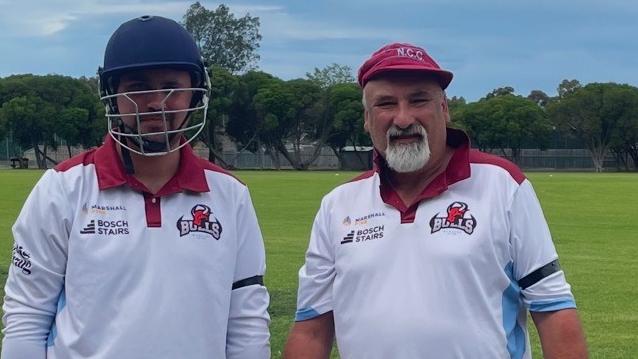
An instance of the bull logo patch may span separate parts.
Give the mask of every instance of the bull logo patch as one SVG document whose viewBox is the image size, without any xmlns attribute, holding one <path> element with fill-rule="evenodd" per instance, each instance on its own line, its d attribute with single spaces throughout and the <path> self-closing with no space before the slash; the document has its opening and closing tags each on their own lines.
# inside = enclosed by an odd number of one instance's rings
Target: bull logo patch
<svg viewBox="0 0 638 359">
<path fill-rule="evenodd" d="M 453 229 L 460 230 L 468 234 L 472 234 L 476 226 L 476 218 L 470 214 L 468 206 L 466 203 L 456 201 L 449 205 L 446 212 L 441 212 L 435 215 L 430 221 L 431 232 L 432 234 L 444 229 Z"/>
<path fill-rule="evenodd" d="M 192 219 L 184 219 L 183 216 L 178 219 L 177 223 L 177 227 L 180 233 L 180 237 L 196 232 L 208 234 L 218 241 L 220 239 L 222 231 L 222 226 L 218 219 L 214 217 L 211 208 L 202 204 L 197 204 L 192 208 L 191 213 Z"/>
</svg>

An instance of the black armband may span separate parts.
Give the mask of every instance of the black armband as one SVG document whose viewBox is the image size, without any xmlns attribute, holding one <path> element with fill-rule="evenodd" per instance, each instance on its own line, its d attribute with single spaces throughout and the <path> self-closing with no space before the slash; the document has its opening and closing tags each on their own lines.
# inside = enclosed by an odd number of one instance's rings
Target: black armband
<svg viewBox="0 0 638 359">
<path fill-rule="evenodd" d="M 263 282 L 263 276 L 259 275 L 243 279 L 233 283 L 232 287 L 232 291 L 233 290 L 243 287 L 253 285 L 264 285 Z"/>
<path fill-rule="evenodd" d="M 557 259 L 537 269 L 531 273 L 519 280 L 518 283 L 521 289 L 525 289 L 535 284 L 546 277 L 552 274 L 561 270 L 561 268 L 558 259 Z"/>
</svg>

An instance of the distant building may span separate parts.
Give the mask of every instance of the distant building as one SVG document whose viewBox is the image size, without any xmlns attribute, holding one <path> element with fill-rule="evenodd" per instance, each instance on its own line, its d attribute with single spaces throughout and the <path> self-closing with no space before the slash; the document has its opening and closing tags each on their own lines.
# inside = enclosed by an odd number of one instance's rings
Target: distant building
<svg viewBox="0 0 638 359">
<path fill-rule="evenodd" d="M 356 146 L 356 148 L 353 146 L 347 146 L 342 149 L 341 156 L 341 168 L 344 170 L 363 171 L 367 170 L 372 169 L 373 161 L 373 147 L 369 146 Z"/>
</svg>

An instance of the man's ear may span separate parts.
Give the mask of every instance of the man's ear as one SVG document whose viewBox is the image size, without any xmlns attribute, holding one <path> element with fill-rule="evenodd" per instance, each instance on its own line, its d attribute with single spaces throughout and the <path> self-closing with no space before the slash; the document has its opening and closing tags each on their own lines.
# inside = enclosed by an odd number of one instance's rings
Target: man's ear
<svg viewBox="0 0 638 359">
<path fill-rule="evenodd" d="M 364 130 L 366 133 L 370 133 L 369 124 L 369 113 L 367 109 L 364 109 Z"/>
<path fill-rule="evenodd" d="M 443 99 L 441 104 L 442 108 L 442 110 L 446 118 L 446 123 L 450 123 L 451 121 L 451 117 L 449 111 L 448 100 L 446 95 L 444 91 L 443 93 Z"/>
</svg>

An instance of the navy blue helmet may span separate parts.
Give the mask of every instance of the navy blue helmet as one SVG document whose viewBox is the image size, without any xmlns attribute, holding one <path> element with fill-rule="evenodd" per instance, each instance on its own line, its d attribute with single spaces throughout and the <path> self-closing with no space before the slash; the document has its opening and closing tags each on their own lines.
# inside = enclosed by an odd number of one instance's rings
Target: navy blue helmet
<svg viewBox="0 0 638 359">
<path fill-rule="evenodd" d="M 106 47 L 103 66 L 98 69 L 100 96 L 106 107 L 110 135 L 121 145 L 132 151 L 145 155 L 159 155 L 174 151 L 191 141 L 201 132 L 205 123 L 205 116 L 208 105 L 208 95 L 210 88 L 210 82 L 205 65 L 196 43 L 190 33 L 181 25 L 173 20 L 158 16 L 142 16 L 123 23 L 112 35 Z M 117 98 L 131 100 L 130 93 L 117 93 L 120 76 L 127 72 L 163 68 L 187 71 L 191 77 L 192 87 L 188 89 L 175 89 L 165 94 L 168 98 L 174 91 L 185 90 L 191 91 L 193 95 L 190 108 L 182 110 L 190 116 L 195 110 L 203 110 L 204 115 L 200 117 L 198 123 L 171 130 L 166 125 L 163 134 L 166 140 L 159 142 L 150 140 L 151 136 L 157 137 L 157 133 L 147 134 L 141 132 L 139 124 L 144 116 L 161 116 L 165 119 L 176 111 L 137 112 L 125 114 L 119 113 L 117 106 Z M 184 136 L 188 133 L 197 132 L 178 146 L 171 146 L 172 139 L 179 134 Z M 133 127 L 125 125 L 121 119 L 126 116 L 136 116 L 137 126 Z"/>
</svg>

